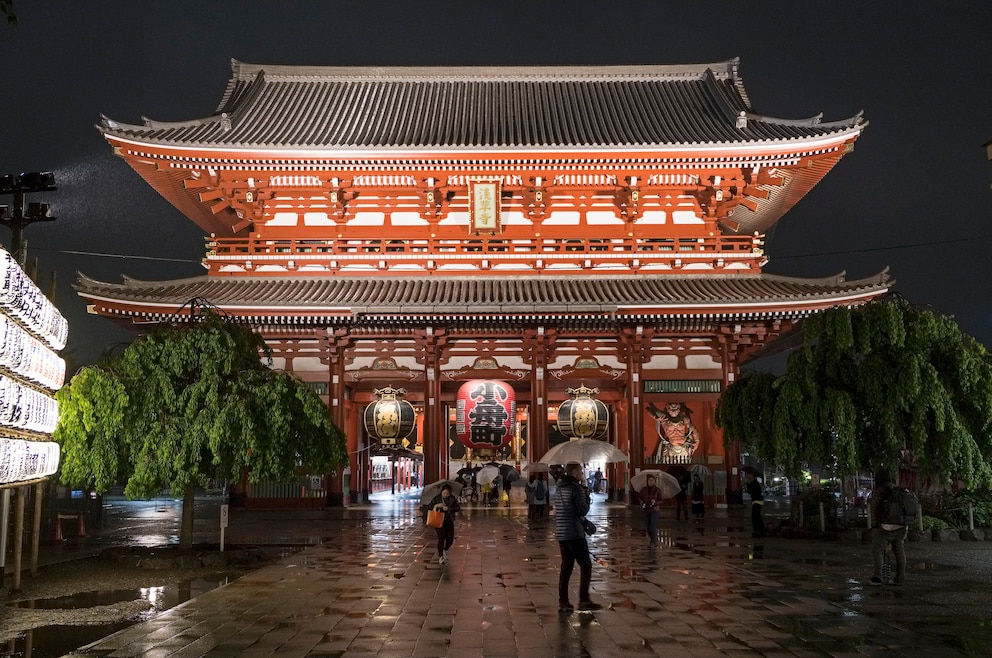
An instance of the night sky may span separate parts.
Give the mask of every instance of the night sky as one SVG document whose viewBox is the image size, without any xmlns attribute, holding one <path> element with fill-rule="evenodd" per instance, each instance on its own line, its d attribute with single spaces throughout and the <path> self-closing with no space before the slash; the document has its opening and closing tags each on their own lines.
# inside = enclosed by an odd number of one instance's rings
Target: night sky
<svg viewBox="0 0 992 658">
<path fill-rule="evenodd" d="M 0 173 L 53 170 L 60 190 L 27 198 L 52 204 L 58 220 L 27 227 L 29 259 L 37 257 L 43 286 L 57 273 L 57 303 L 71 323 L 67 357 L 77 366 L 93 361 L 105 348 L 133 339 L 130 333 L 86 312 L 70 285 L 78 272 L 109 282 L 123 276 L 152 280 L 202 275 L 203 234 L 112 153 L 94 126 L 102 113 L 122 122 L 199 119 L 214 112 L 229 78 L 231 58 L 251 63 L 298 65 L 590 65 L 716 62 L 741 57 L 741 74 L 756 112 L 793 120 L 822 113 L 824 121 L 845 119 L 863 111 L 870 124 L 850 154 L 768 234 L 769 273 L 822 278 L 846 271 L 849 280 L 873 275 L 889 266 L 898 292 L 911 301 L 954 316 L 964 331 L 992 347 L 992 301 L 986 287 L 992 273 L 992 167 L 982 146 L 992 138 L 992 2 L 764 2 L 707 3 L 550 1 L 448 2 L 260 2 L 198 1 L 84 2 L 13 0 L 18 26 L 0 25 L 2 56 Z M 9 247 L 10 232 L 0 228 L 0 240 Z"/>
</svg>

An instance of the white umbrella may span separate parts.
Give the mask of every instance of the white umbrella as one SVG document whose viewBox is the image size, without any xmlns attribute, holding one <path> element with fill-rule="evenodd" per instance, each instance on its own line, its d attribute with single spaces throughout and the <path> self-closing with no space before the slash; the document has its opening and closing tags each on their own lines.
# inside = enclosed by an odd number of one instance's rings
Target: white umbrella
<svg viewBox="0 0 992 658">
<path fill-rule="evenodd" d="M 711 470 L 707 467 L 702 464 L 694 464 L 689 468 L 690 473 L 694 475 L 707 476 L 711 474 Z"/>
<path fill-rule="evenodd" d="M 577 439 L 562 443 L 550 449 L 539 461 L 546 464 L 565 464 L 574 462 L 582 464 L 592 462 L 601 462 L 612 463 L 629 461 L 628 457 L 616 447 L 604 441 L 591 439 Z"/>
<path fill-rule="evenodd" d="M 488 465 L 481 468 L 476 477 L 478 483 L 484 485 L 491 484 L 496 478 L 500 476 L 500 472 L 498 466 L 490 466 Z"/>
<path fill-rule="evenodd" d="M 536 462 L 531 462 L 524 466 L 522 470 L 529 473 L 540 473 L 549 471 L 549 465 L 541 462 L 535 461 Z"/>
<path fill-rule="evenodd" d="M 630 483 L 631 489 L 638 492 L 647 485 L 647 477 L 654 476 L 656 480 L 655 485 L 661 490 L 663 497 L 673 497 L 680 491 L 681 486 L 677 478 L 664 471 L 653 469 L 647 469 L 641 471 L 630 479 Z"/>
<path fill-rule="evenodd" d="M 446 484 L 450 485 L 452 490 L 452 495 L 458 496 L 464 485 L 456 480 L 444 479 L 433 483 L 425 485 L 423 489 L 420 501 L 422 505 L 428 505 L 434 498 L 440 494 L 442 487 Z"/>
</svg>

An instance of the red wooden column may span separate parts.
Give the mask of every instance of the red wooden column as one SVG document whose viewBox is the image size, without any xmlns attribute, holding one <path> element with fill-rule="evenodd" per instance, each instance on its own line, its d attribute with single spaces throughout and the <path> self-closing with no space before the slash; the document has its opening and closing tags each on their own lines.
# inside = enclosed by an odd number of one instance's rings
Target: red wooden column
<svg viewBox="0 0 992 658">
<path fill-rule="evenodd" d="M 628 467 L 632 475 L 644 465 L 644 433 L 642 392 L 643 388 L 642 375 L 643 363 L 650 359 L 650 345 L 653 333 L 651 329 L 645 330 L 642 325 L 624 330 L 621 341 L 627 372 L 625 388 L 625 396 L 627 403 L 627 428 L 629 440 L 629 462 Z M 632 496 L 630 502 L 636 502 L 636 496 Z"/>
<path fill-rule="evenodd" d="M 651 356 L 651 345 L 655 330 L 639 325 L 625 330 L 621 338 L 623 354 L 627 368 L 627 378 L 625 388 L 625 396 L 627 403 L 627 429 L 629 438 L 628 453 L 630 461 L 627 467 L 631 475 L 644 466 L 645 454 L 643 392 L 643 364 L 649 361 Z M 636 502 L 636 496 L 631 496 L 630 502 Z"/>
<path fill-rule="evenodd" d="M 441 351 L 445 342 L 444 336 L 435 334 L 433 328 L 429 327 L 420 338 L 423 354 L 424 376 L 424 411 L 423 434 L 424 468 L 424 482 L 429 483 L 448 477 L 447 456 L 447 421 L 445 417 L 446 409 L 441 397 L 440 375 Z"/>
<path fill-rule="evenodd" d="M 328 365 L 329 383 L 329 406 L 332 420 L 336 426 L 345 432 L 347 455 L 357 454 L 358 435 L 347 431 L 347 407 L 345 379 L 345 349 L 351 344 L 346 329 L 338 329 L 333 336 L 328 336 L 325 352 Z M 348 463 L 342 464 L 325 476 L 327 484 L 325 502 L 327 506 L 339 507 L 344 505 L 344 468 L 351 466 L 350 459 Z M 352 474 L 357 470 L 352 468 Z"/>
<path fill-rule="evenodd" d="M 531 365 L 530 383 L 531 387 L 531 405 L 528 432 L 531 460 L 538 460 L 549 450 L 548 423 L 547 366 L 555 339 L 555 331 L 545 331 L 544 327 L 540 327 L 534 332 L 529 332 L 524 341 L 524 360 Z"/>
</svg>

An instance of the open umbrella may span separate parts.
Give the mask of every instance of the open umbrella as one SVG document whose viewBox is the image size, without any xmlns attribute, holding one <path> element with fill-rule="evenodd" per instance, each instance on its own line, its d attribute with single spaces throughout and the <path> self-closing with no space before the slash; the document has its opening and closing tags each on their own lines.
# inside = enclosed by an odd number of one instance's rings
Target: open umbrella
<svg viewBox="0 0 992 658">
<path fill-rule="evenodd" d="M 454 496 L 458 496 L 463 487 L 462 483 L 455 480 L 443 479 L 436 482 L 428 484 L 424 486 L 420 500 L 421 505 L 428 505 L 434 498 L 440 494 L 442 487 L 446 484 L 450 485 Z"/>
<path fill-rule="evenodd" d="M 503 464 L 498 467 L 503 481 L 511 483 L 520 479 L 521 475 L 519 470 L 508 464 Z"/>
<path fill-rule="evenodd" d="M 711 470 L 707 467 L 702 464 L 693 464 L 689 470 L 691 474 L 695 475 L 699 475 L 700 477 L 707 476 L 711 474 Z"/>
<path fill-rule="evenodd" d="M 480 469 L 476 476 L 477 482 L 483 485 L 491 484 L 496 478 L 500 476 L 500 472 L 498 466 L 486 465 Z"/>
<path fill-rule="evenodd" d="M 482 467 L 463 467 L 457 471 L 457 475 L 463 479 L 466 475 L 470 480 L 473 475 L 477 473 Z"/>
<path fill-rule="evenodd" d="M 612 463 L 629 461 L 628 456 L 614 446 L 604 441 L 592 439 L 576 439 L 559 444 L 548 451 L 539 461 L 548 464 L 566 464 L 572 462 L 580 463 L 599 462 Z"/>
<path fill-rule="evenodd" d="M 754 476 L 760 483 L 764 483 L 764 477 L 763 472 L 756 468 L 752 466 L 748 465 L 749 466 L 744 466 L 742 470 L 745 475 L 749 474 Z"/>
<path fill-rule="evenodd" d="M 537 473 L 548 472 L 550 468 L 549 465 L 544 463 L 535 461 L 536 462 L 530 462 L 524 466 L 522 470 L 529 473 Z"/>
<path fill-rule="evenodd" d="M 654 476 L 656 480 L 655 485 L 661 490 L 663 497 L 673 497 L 680 491 L 681 487 L 677 478 L 667 472 L 655 469 L 647 469 L 641 471 L 630 479 L 630 487 L 635 491 L 640 491 L 647 483 L 647 476 Z"/>
</svg>

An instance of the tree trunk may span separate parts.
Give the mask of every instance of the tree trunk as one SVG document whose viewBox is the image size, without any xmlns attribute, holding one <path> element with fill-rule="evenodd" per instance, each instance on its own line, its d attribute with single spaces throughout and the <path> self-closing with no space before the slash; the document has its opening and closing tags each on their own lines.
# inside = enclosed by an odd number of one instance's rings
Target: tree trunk
<svg viewBox="0 0 992 658">
<path fill-rule="evenodd" d="M 179 546 L 180 550 L 191 550 L 193 541 L 193 532 L 195 503 L 194 488 L 191 484 L 186 489 L 184 493 L 180 533 L 180 541 Z"/>
</svg>

